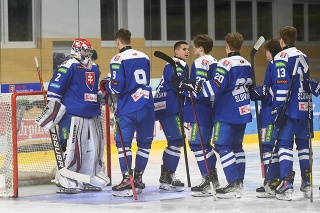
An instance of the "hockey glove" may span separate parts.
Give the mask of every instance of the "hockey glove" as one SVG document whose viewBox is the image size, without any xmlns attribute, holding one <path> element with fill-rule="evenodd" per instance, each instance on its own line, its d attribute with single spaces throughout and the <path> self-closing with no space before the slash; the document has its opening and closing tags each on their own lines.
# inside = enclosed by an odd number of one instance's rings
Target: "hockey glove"
<svg viewBox="0 0 320 213">
<path fill-rule="evenodd" d="M 109 94 L 107 93 L 103 93 L 103 92 L 99 90 L 97 95 L 99 103 L 101 103 L 99 104 L 103 106 L 107 104 L 108 104 Z"/>
<path fill-rule="evenodd" d="M 173 75 L 171 79 L 171 83 L 170 81 L 172 87 L 176 89 L 179 89 L 179 86 L 182 81 L 185 80 L 184 77 L 183 77 L 179 75 Z"/>
<path fill-rule="evenodd" d="M 260 100 L 264 100 L 268 98 L 269 94 L 270 94 L 269 91 L 270 88 L 268 86 L 264 85 L 260 86 L 258 86 L 249 88 L 249 92 L 250 98 L 252 101 Z"/>
<path fill-rule="evenodd" d="M 278 106 L 271 112 L 273 119 L 274 123 L 278 128 L 282 128 L 286 123 L 287 117 L 283 112 L 283 107 L 279 106 Z"/>
<path fill-rule="evenodd" d="M 105 90 L 106 84 L 108 84 L 111 80 L 111 74 L 109 73 L 107 77 L 102 79 L 100 82 L 99 86 L 102 93 L 106 93 L 106 88 Z"/>
<path fill-rule="evenodd" d="M 306 79 L 301 83 L 303 83 L 303 87 L 305 91 L 305 92 L 310 94 L 311 93 L 317 97 L 319 96 L 320 84 L 320 83 L 319 83 L 314 79 Z"/>
</svg>

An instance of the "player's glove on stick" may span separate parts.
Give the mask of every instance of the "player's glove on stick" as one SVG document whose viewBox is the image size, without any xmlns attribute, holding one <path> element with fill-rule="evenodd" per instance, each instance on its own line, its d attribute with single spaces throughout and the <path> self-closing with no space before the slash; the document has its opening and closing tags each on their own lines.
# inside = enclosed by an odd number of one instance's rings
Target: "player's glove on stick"
<svg viewBox="0 0 320 213">
<path fill-rule="evenodd" d="M 283 115 L 283 107 L 279 106 L 278 106 L 271 112 L 273 119 L 274 123 L 278 128 L 282 128 L 286 123 L 287 119 L 287 117 L 284 113 Z"/>
<path fill-rule="evenodd" d="M 252 101 L 260 100 L 264 100 L 268 98 L 269 94 L 270 94 L 269 91 L 270 88 L 268 86 L 264 85 L 260 86 L 258 86 L 249 88 L 249 92 L 250 98 Z"/>
<path fill-rule="evenodd" d="M 319 96 L 320 84 L 320 83 L 319 83 L 314 79 L 306 79 L 301 83 L 303 83 L 303 87 L 306 93 L 311 93 L 317 97 Z"/>
<path fill-rule="evenodd" d="M 181 76 L 173 75 L 171 79 L 171 84 L 174 88 L 178 89 L 183 92 L 185 91 L 189 91 L 194 93 L 197 95 L 199 95 L 201 93 L 202 89 L 202 84 L 200 81 L 190 80 L 192 79 L 187 80 L 183 80 L 185 79 Z"/>
</svg>

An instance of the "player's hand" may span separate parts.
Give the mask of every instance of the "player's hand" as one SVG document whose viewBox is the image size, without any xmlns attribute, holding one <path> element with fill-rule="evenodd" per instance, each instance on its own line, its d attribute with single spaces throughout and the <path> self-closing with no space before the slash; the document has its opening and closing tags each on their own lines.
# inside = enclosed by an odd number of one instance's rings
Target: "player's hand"
<svg viewBox="0 0 320 213">
<path fill-rule="evenodd" d="M 279 106 L 278 106 L 271 112 L 273 119 L 274 123 L 278 128 L 282 128 L 286 123 L 287 119 L 287 117 L 283 112 L 283 107 Z"/>
<path fill-rule="evenodd" d="M 320 84 L 320 83 L 318 83 L 315 79 L 311 79 L 312 78 L 308 79 L 304 79 L 302 83 L 303 85 L 303 89 L 304 87 L 305 92 L 310 94 L 311 93 L 316 96 L 319 96 Z"/>
<path fill-rule="evenodd" d="M 100 90 L 99 89 L 97 96 L 98 96 L 98 100 L 100 104 L 100 105 L 104 105 L 108 104 L 109 95 L 108 93 L 104 93 Z"/>
<path fill-rule="evenodd" d="M 264 85 L 260 86 L 252 87 L 249 87 L 249 92 L 250 98 L 252 101 L 261 100 L 267 99 L 270 93 L 269 92 L 270 88 L 268 86 Z"/>
<path fill-rule="evenodd" d="M 106 93 L 106 87 L 105 89 L 106 85 L 107 84 L 111 81 L 111 77 L 110 72 L 105 79 L 104 77 L 101 81 L 100 80 L 99 86 L 102 93 Z"/>
</svg>

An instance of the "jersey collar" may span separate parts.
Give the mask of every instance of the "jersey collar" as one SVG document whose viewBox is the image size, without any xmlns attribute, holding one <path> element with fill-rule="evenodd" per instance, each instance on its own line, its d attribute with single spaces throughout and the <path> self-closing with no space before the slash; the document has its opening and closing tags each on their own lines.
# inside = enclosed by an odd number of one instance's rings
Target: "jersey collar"
<svg viewBox="0 0 320 213">
<path fill-rule="evenodd" d="M 131 46 L 127 46 L 123 47 L 121 50 L 120 48 L 120 53 L 125 51 L 129 49 L 133 49 L 132 48 Z"/>
<path fill-rule="evenodd" d="M 236 56 L 240 56 L 240 53 L 238 52 L 230 52 L 229 54 L 228 52 L 228 57 Z"/>
</svg>

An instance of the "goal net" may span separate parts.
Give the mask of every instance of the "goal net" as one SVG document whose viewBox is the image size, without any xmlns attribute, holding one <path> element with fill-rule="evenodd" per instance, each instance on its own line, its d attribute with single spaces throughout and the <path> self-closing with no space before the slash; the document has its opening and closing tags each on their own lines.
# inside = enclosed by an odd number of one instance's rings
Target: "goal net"
<svg viewBox="0 0 320 213">
<path fill-rule="evenodd" d="M 45 105 L 41 90 L 40 92 L 28 92 L 0 94 L 0 183 L 0 197 L 18 197 L 18 187 L 24 185 L 47 184 L 54 178 L 57 166 L 52 144 L 50 134 L 35 124 L 35 120 L 40 114 Z M 110 178 L 111 170 L 110 133 L 110 115 L 108 107 L 101 107 L 104 138 L 106 142 L 104 158 L 104 170 Z"/>
</svg>

